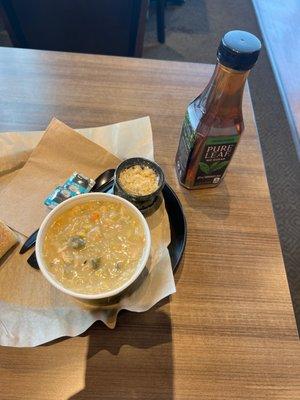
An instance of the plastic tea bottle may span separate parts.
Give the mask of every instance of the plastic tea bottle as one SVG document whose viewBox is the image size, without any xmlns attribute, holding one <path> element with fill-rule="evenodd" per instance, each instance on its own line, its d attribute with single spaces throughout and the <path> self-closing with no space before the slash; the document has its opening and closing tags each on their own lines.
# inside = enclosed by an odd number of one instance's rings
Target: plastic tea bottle
<svg viewBox="0 0 300 400">
<path fill-rule="evenodd" d="M 258 38 L 252 34 L 244 31 L 230 31 L 224 35 L 220 43 L 217 54 L 217 63 L 212 78 L 202 93 L 188 106 L 184 120 L 178 149 L 176 157 L 176 169 L 179 182 L 188 189 L 204 188 L 217 186 L 222 180 L 244 129 L 242 110 L 242 101 L 244 86 L 250 70 L 257 60 L 261 48 L 261 44 Z"/>
</svg>

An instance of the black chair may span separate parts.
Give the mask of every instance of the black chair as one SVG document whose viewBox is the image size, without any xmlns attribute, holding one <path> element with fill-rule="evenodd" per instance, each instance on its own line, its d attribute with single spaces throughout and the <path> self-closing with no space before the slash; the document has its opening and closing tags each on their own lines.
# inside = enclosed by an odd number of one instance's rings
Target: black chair
<svg viewBox="0 0 300 400">
<path fill-rule="evenodd" d="M 164 43 L 165 41 L 165 7 L 167 2 L 172 4 L 173 5 L 183 5 L 185 1 L 183 0 L 156 0 L 156 9 L 157 29 L 157 38 L 160 43 Z"/>
<path fill-rule="evenodd" d="M 157 28 L 157 38 L 160 43 L 164 43 L 165 41 L 165 8 L 166 0 L 156 0 L 156 8 Z"/>
<path fill-rule="evenodd" d="M 104 54 L 126 56 L 141 56 L 142 54 L 148 0 L 1 0 L 2 12 L 6 27 L 14 46 L 26 48 Z"/>
</svg>

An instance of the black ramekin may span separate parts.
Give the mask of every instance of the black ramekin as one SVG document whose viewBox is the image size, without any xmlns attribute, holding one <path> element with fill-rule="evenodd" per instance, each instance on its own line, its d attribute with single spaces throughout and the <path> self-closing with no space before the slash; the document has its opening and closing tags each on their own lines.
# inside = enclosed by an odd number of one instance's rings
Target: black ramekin
<svg viewBox="0 0 300 400">
<path fill-rule="evenodd" d="M 160 166 L 154 162 L 150 160 L 144 158 L 138 157 L 127 159 L 120 164 L 117 168 L 115 172 L 114 183 L 114 194 L 118 195 L 126 199 L 136 206 L 143 214 L 148 214 L 150 209 L 158 208 L 154 206 L 161 202 L 160 196 L 165 183 L 165 179 L 164 174 Z M 134 195 L 128 192 L 124 189 L 120 183 L 119 178 L 121 172 L 126 169 L 135 165 L 146 166 L 153 169 L 156 173 L 158 177 L 158 188 L 154 192 L 147 195 Z"/>
</svg>

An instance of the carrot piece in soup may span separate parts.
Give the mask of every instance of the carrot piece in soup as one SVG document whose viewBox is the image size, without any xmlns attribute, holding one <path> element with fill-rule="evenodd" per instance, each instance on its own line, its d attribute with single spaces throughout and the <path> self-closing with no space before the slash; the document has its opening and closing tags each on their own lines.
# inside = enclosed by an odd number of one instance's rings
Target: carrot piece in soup
<svg viewBox="0 0 300 400">
<path fill-rule="evenodd" d="M 98 219 L 99 221 L 100 216 L 99 212 L 93 212 L 90 217 L 91 221 L 96 222 Z"/>
</svg>

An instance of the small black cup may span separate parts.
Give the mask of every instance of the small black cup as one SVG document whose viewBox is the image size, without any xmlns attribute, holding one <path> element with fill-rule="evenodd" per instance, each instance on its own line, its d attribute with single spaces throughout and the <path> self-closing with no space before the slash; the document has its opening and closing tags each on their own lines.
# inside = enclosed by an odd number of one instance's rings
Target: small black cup
<svg viewBox="0 0 300 400">
<path fill-rule="evenodd" d="M 121 163 L 117 168 L 115 172 L 114 185 L 114 194 L 115 194 L 128 200 L 134 205 L 145 215 L 149 215 L 149 212 L 157 209 L 161 202 L 161 193 L 165 183 L 165 179 L 164 174 L 160 166 L 154 162 L 150 160 L 143 158 L 139 157 L 135 157 L 126 160 Z M 119 179 L 120 173 L 124 170 L 130 167 L 137 165 L 148 167 L 154 170 L 158 177 L 158 188 L 152 193 L 145 195 L 134 195 L 126 191 L 121 185 Z"/>
</svg>

